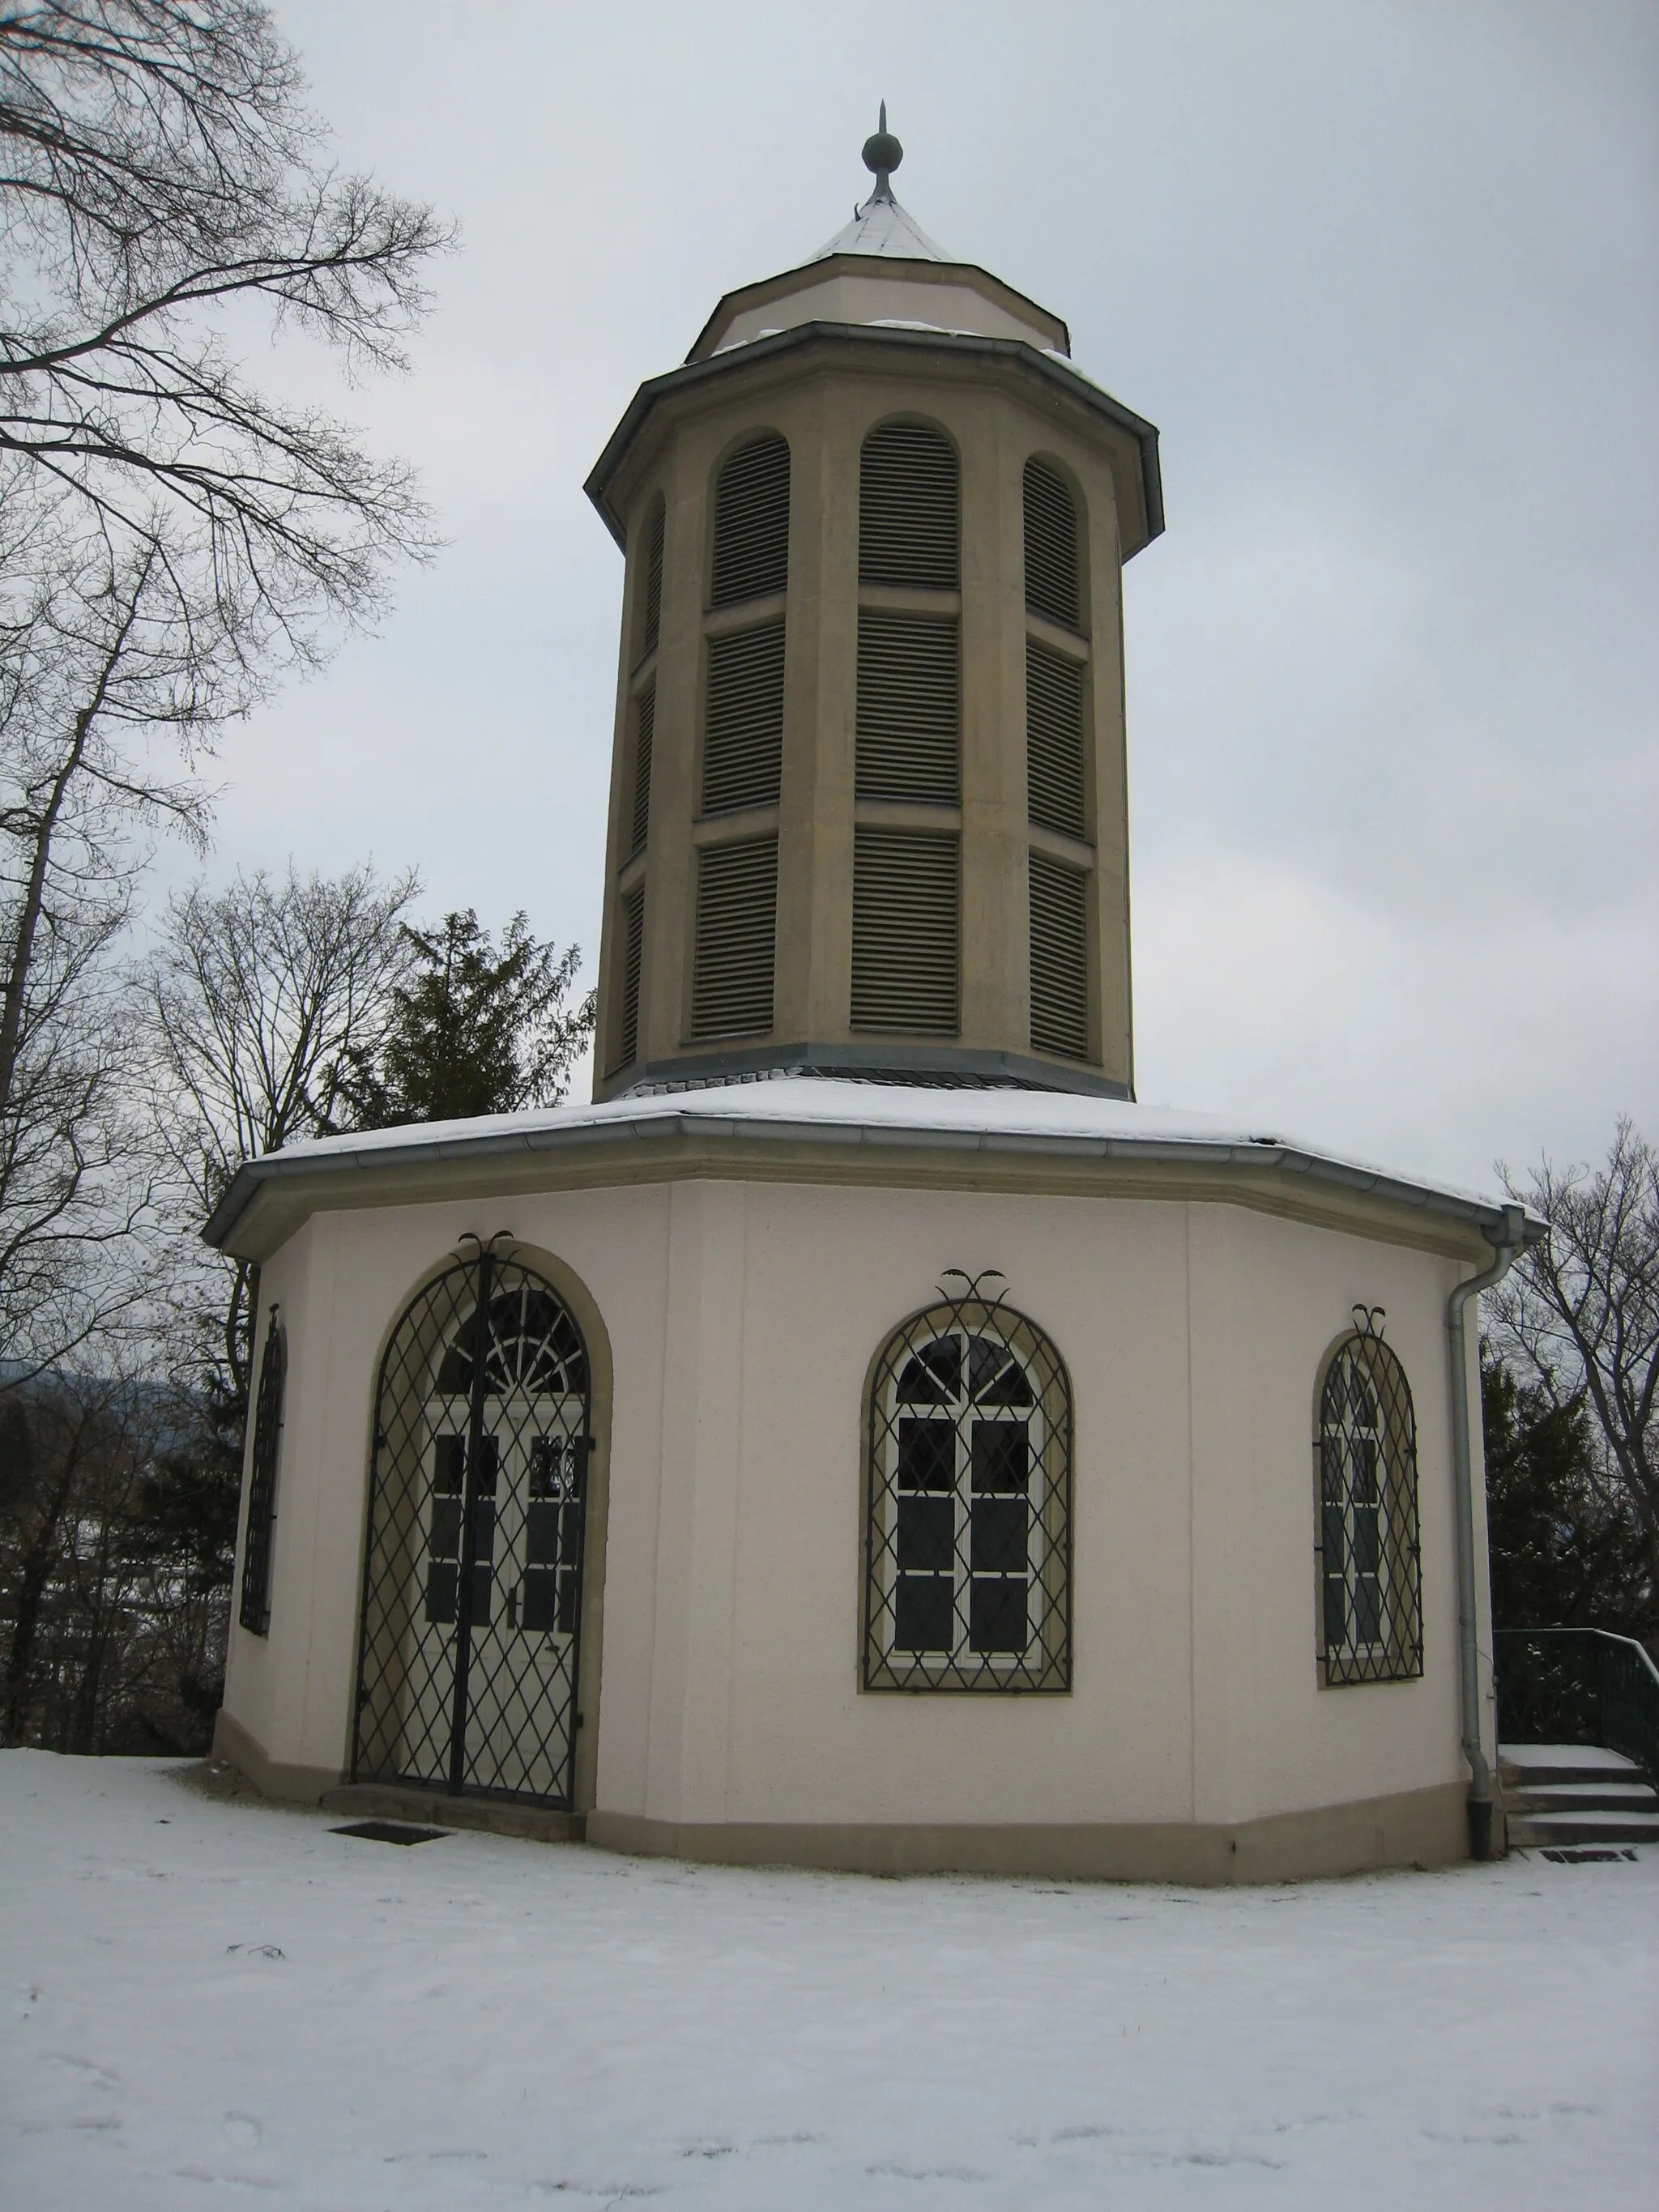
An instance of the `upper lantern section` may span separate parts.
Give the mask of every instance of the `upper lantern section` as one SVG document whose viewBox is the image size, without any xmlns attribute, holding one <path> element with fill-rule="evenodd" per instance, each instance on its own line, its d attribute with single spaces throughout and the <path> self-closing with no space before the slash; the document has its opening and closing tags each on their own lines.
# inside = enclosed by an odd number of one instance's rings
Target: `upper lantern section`
<svg viewBox="0 0 1659 2212">
<path fill-rule="evenodd" d="M 926 234 L 893 197 L 890 177 L 902 159 L 902 147 L 887 128 L 884 102 L 879 130 L 866 142 L 862 155 L 876 185 L 844 228 L 802 265 L 724 296 L 686 357 L 693 364 L 779 331 L 815 322 L 871 325 L 1015 340 L 1069 356 L 1069 334 L 1065 322 L 979 266 L 955 260 Z"/>
</svg>

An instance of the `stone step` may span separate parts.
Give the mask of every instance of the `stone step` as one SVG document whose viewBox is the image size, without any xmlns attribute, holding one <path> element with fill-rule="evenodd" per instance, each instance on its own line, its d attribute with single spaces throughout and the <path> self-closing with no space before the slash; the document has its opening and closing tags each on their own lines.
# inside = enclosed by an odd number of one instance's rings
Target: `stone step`
<svg viewBox="0 0 1659 2212">
<path fill-rule="evenodd" d="M 1559 1844 L 1630 1844 L 1659 1843 L 1659 1807 L 1651 1812 L 1612 1811 L 1595 1813 L 1555 1812 L 1510 1814 L 1507 1822 L 1509 1844 L 1511 1850 Z"/>
<path fill-rule="evenodd" d="M 1500 1760 L 1507 1782 L 1525 1786 L 1572 1783 L 1644 1783 L 1649 1779 L 1637 1762 L 1610 1750 L 1590 1746 L 1504 1745 L 1500 1749 Z"/>
<path fill-rule="evenodd" d="M 466 1829 L 550 1842 L 580 1842 L 585 1834 L 585 1816 L 501 1800 L 452 1796 L 435 1790 L 387 1784 L 347 1784 L 325 1792 L 319 1801 L 325 1810 L 356 1819 L 377 1818 L 445 1829 Z"/>
<path fill-rule="evenodd" d="M 1626 1811 L 1659 1815 L 1659 1795 L 1644 1783 L 1612 1784 L 1600 1782 L 1524 1787 L 1506 1790 L 1506 1803 L 1516 1813 Z"/>
</svg>

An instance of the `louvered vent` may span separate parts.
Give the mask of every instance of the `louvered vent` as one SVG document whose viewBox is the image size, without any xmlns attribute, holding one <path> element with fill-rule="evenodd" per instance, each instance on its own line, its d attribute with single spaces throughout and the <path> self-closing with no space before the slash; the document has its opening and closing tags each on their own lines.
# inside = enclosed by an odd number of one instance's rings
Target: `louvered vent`
<svg viewBox="0 0 1659 2212">
<path fill-rule="evenodd" d="M 780 788 L 784 675 L 785 629 L 782 621 L 709 640 L 702 811 L 712 815 L 776 804 Z"/>
<path fill-rule="evenodd" d="M 644 614 L 644 634 L 641 657 L 647 656 L 656 650 L 659 639 L 661 598 L 665 532 L 665 508 L 659 497 L 650 526 L 647 562 Z"/>
<path fill-rule="evenodd" d="M 648 839 L 650 791 L 653 744 L 655 689 L 654 682 L 639 695 L 635 703 L 635 725 L 633 769 L 630 857 L 644 849 Z"/>
<path fill-rule="evenodd" d="M 785 440 L 769 433 L 737 451 L 721 471 L 716 489 L 711 605 L 716 608 L 784 591 L 787 587 L 789 519 L 789 449 Z"/>
<path fill-rule="evenodd" d="M 772 1026 L 777 869 L 776 838 L 766 837 L 706 849 L 700 854 L 693 985 L 693 1030 L 702 1039 L 764 1033 Z"/>
<path fill-rule="evenodd" d="M 1026 463 L 1024 477 L 1025 599 L 1028 607 L 1068 629 L 1077 631 L 1080 626 L 1077 514 L 1071 489 L 1056 471 L 1034 458 Z"/>
<path fill-rule="evenodd" d="M 859 615 L 856 778 L 857 799 L 957 805 L 959 795 L 960 682 L 957 617 L 861 610 Z"/>
<path fill-rule="evenodd" d="M 623 982 L 617 1067 L 627 1067 L 638 1058 L 638 1037 L 643 935 L 644 886 L 640 884 L 622 902 L 622 921 L 623 940 Z"/>
<path fill-rule="evenodd" d="M 1088 965 L 1086 926 L 1087 879 L 1082 873 L 1034 850 L 1030 855 L 1031 1043 L 1034 1049 L 1082 1060 L 1088 1056 Z"/>
<path fill-rule="evenodd" d="M 957 1033 L 959 874 L 958 842 L 955 835 L 860 827 L 854 833 L 851 1024 L 857 1030 L 951 1036 Z"/>
<path fill-rule="evenodd" d="M 884 424 L 866 438 L 860 460 L 860 584 L 954 589 L 958 585 L 959 497 L 957 459 L 952 446 L 942 434 L 921 424 Z"/>
<path fill-rule="evenodd" d="M 1027 751 L 1029 811 L 1031 822 L 1080 840 L 1087 836 L 1084 763 L 1084 667 L 1033 639 L 1027 639 Z"/>
</svg>

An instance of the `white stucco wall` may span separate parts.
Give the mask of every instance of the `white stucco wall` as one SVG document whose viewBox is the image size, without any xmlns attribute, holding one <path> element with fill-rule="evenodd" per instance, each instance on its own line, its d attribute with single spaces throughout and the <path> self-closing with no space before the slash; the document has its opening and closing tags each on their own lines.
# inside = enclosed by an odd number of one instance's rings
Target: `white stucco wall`
<svg viewBox="0 0 1659 2212">
<path fill-rule="evenodd" d="M 1450 1261 L 1230 1206 L 708 1181 L 317 1215 L 266 1264 L 261 1291 L 281 1301 L 290 1357 L 268 1639 L 234 1629 L 226 1709 L 276 1763 L 340 1770 L 349 1757 L 374 1372 L 385 1338 L 418 1283 L 468 1231 L 507 1228 L 579 1275 L 604 1318 L 614 1365 L 606 1571 L 598 1759 L 599 1806 L 678 1822 L 1235 1821 L 1459 1781 L 1456 1608 L 1443 1302 L 1460 1271 Z M 858 1683 L 861 1394 L 872 1352 L 899 1320 L 933 1301 L 945 1268 L 1002 1270 L 1010 1302 L 1044 1328 L 1070 1365 L 1076 1400 L 1072 1694 L 1051 1696 L 860 1694 Z M 1381 1306 L 1414 1393 L 1419 1431 L 1425 1673 L 1420 1682 L 1322 1690 L 1316 1665 L 1312 1444 L 1316 1372 L 1357 1301 Z"/>
</svg>

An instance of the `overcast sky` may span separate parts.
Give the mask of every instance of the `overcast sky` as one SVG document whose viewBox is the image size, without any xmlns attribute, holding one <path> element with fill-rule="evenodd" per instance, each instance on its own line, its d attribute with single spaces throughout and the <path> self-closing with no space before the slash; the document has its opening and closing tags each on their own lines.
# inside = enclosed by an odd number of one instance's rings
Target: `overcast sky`
<svg viewBox="0 0 1659 2212">
<path fill-rule="evenodd" d="M 799 263 L 842 224 L 866 180 L 858 153 L 882 97 L 907 151 L 896 192 L 931 235 L 1066 317 L 1079 366 L 1160 428 L 1169 528 L 1126 572 L 1138 1091 L 1462 1181 L 1488 1184 L 1492 1160 L 1599 1155 L 1621 1109 L 1659 1138 L 1659 793 L 1656 418 L 1659 358 L 1659 8 L 1607 0 L 1156 0 L 842 6 L 648 0 L 277 0 L 346 164 L 438 205 L 464 233 L 408 380 L 339 394 L 341 410 L 420 466 L 449 546 L 432 569 L 402 579 L 395 616 L 228 740 L 214 875 L 240 863 L 418 866 L 430 911 L 471 904 L 494 927 L 522 906 L 538 933 L 597 952 L 621 561 L 580 486 L 638 382 L 678 362 L 721 292 Z"/>
</svg>

